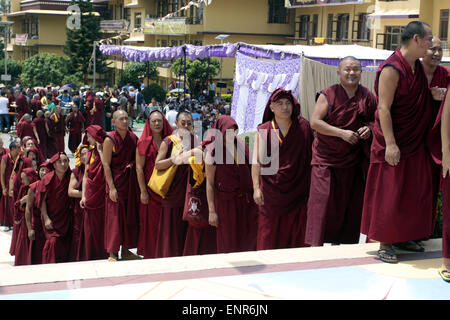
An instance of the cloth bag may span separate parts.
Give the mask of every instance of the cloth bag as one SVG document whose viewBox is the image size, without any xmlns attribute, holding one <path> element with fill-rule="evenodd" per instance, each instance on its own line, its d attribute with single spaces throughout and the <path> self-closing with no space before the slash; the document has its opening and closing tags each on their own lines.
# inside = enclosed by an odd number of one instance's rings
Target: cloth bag
<svg viewBox="0 0 450 320">
<path fill-rule="evenodd" d="M 148 183 L 149 188 L 164 199 L 170 188 L 172 182 L 176 173 L 177 165 L 173 165 L 168 168 L 164 170 L 158 170 L 154 167 L 152 174 Z M 175 155 L 180 151 L 182 147 L 180 141 L 177 137 L 173 136 L 169 136 L 173 143 L 173 147 L 172 149 L 171 156 Z"/>
<path fill-rule="evenodd" d="M 209 210 L 207 201 L 206 190 L 206 180 L 202 181 L 199 186 L 194 186 L 198 184 L 193 176 L 194 174 L 191 166 L 190 168 L 189 177 L 186 190 L 186 194 L 183 215 L 182 219 L 188 222 L 192 227 L 199 228 L 206 228 L 209 224 Z"/>
</svg>

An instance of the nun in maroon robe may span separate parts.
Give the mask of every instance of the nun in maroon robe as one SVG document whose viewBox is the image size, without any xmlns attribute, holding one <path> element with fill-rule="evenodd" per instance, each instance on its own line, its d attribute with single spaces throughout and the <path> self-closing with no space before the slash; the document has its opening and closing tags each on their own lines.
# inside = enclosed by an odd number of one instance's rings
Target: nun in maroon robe
<svg viewBox="0 0 450 320">
<path fill-rule="evenodd" d="M 258 250 L 300 247 L 305 246 L 305 238 L 307 203 L 309 194 L 311 167 L 311 149 L 313 138 L 313 134 L 308 122 L 300 114 L 300 106 L 290 91 L 286 91 L 282 89 L 277 89 L 272 94 L 267 104 L 262 123 L 258 128 L 259 140 L 266 155 L 272 158 L 278 156 L 279 162 L 278 170 L 275 174 L 267 175 L 260 175 L 260 188 L 264 201 L 263 205 L 259 205 L 257 245 Z M 273 112 L 270 108 L 271 104 L 283 98 L 290 100 L 293 107 L 291 118 L 291 125 L 285 137 L 281 134 Z M 279 154 L 273 153 L 271 144 L 272 136 L 275 141 L 279 141 Z M 268 168 L 272 164 L 271 160 L 268 164 L 261 164 L 261 168 Z"/>
<path fill-rule="evenodd" d="M 159 110 L 154 110 L 149 115 L 142 134 L 137 143 L 137 152 L 138 156 L 145 156 L 145 164 L 143 170 L 145 185 L 149 199 L 147 204 L 140 203 L 139 213 L 140 223 L 139 237 L 137 249 L 137 253 L 145 258 L 156 258 L 156 245 L 158 234 L 158 230 L 161 211 L 161 204 L 162 198 L 148 187 L 148 181 L 149 181 L 153 171 L 159 147 L 153 137 L 149 122 L 153 113 L 157 112 L 161 114 L 163 121 L 161 135 L 161 140 L 172 134 L 173 129 L 164 116 Z"/>
<path fill-rule="evenodd" d="M 95 140 L 95 145 L 91 145 L 86 158 L 86 165 L 84 177 L 83 194 L 81 203 L 83 218 L 82 217 L 83 224 L 81 229 L 78 253 L 78 260 L 82 261 L 102 259 L 106 259 L 108 255 L 105 249 L 104 240 L 105 218 L 105 204 L 106 184 L 101 157 L 97 148 L 97 143 L 101 145 L 107 133 L 99 126 L 93 125 L 86 128 L 86 132 Z M 84 143 L 88 143 L 86 133 Z"/>
<path fill-rule="evenodd" d="M 79 112 L 76 106 L 72 112 L 71 111 L 66 120 L 67 120 L 69 130 L 68 147 L 71 152 L 75 153 L 82 140 L 82 132 L 84 128 L 84 124 L 85 120 L 80 111 Z"/>
<path fill-rule="evenodd" d="M 310 192 L 307 211 L 306 243 L 313 246 L 321 246 L 325 243 L 342 244 L 355 244 L 359 241 L 366 172 L 364 168 L 368 168 L 369 159 L 364 151 L 370 148 L 370 137 L 365 140 L 361 138 L 353 145 L 339 137 L 331 136 L 317 132 L 312 148 L 312 163 Z M 345 89 L 342 84 L 337 84 L 323 90 L 319 93 L 325 97 L 328 107 L 328 112 L 322 120 L 331 126 L 344 130 L 349 130 L 356 133 L 363 127 L 372 127 L 377 106 L 376 97 L 364 86 L 358 85 L 353 97 L 349 99 Z"/>
<path fill-rule="evenodd" d="M 16 127 L 16 131 L 17 135 L 20 139 L 21 141 L 25 136 L 35 137 L 35 132 L 34 130 L 35 126 L 33 122 L 32 123 L 31 118 L 28 114 L 29 120 L 29 121 L 26 120 L 22 118 L 21 119 L 17 125 Z"/>
<path fill-rule="evenodd" d="M 40 208 L 37 207 L 36 202 L 36 192 L 39 182 L 45 175 L 47 173 L 53 170 L 53 165 L 46 162 L 40 165 L 39 172 L 39 177 L 40 179 L 30 184 L 28 194 L 31 199 L 27 199 L 28 203 L 26 205 L 31 207 L 27 209 L 31 211 L 31 230 L 28 230 L 28 234 L 32 229 L 34 232 L 34 236 L 32 240 L 30 237 L 30 244 L 29 251 L 28 264 L 42 264 L 42 254 L 43 250 L 46 240 L 44 231 L 44 227 L 42 223 L 41 214 Z"/>
<path fill-rule="evenodd" d="M 0 221 L 2 225 L 10 228 L 13 227 L 13 212 L 12 199 L 9 194 L 3 195 L 2 191 L 1 205 L 0 214 Z M 5 175 L 4 173 L 5 189 L 9 190 L 10 179 L 16 162 L 18 158 L 18 154 L 15 159 L 11 153 L 7 153 L 1 157 L 1 161 L 3 161 L 5 165 Z"/>
<path fill-rule="evenodd" d="M 108 253 L 117 253 L 122 245 L 122 256 L 123 254 L 123 249 L 137 248 L 137 244 L 139 227 L 137 223 L 138 217 L 137 198 L 137 182 L 135 164 L 135 156 L 138 137 L 128 129 L 125 137 L 122 138 L 117 130 L 108 133 L 104 138 L 112 140 L 113 145 L 113 149 L 110 166 L 113 180 L 118 196 L 117 202 L 113 202 L 109 195 L 110 192 L 108 182 L 106 186 L 105 228 L 105 248 Z M 134 189 L 134 193 L 130 193 L 130 189 Z"/>
<path fill-rule="evenodd" d="M 206 171 L 207 189 L 211 188 L 208 196 L 213 195 L 213 199 L 208 200 L 214 208 L 218 220 L 211 221 L 213 213 L 209 212 L 211 225 L 216 227 L 216 244 L 218 253 L 226 253 L 255 250 L 258 226 L 258 208 L 253 199 L 253 188 L 248 146 L 237 136 L 231 144 L 235 149 L 231 151 L 226 148 L 226 138 L 227 130 L 237 130 L 238 126 L 235 120 L 229 116 L 221 115 L 211 128 L 218 131 L 207 133 L 206 137 L 202 144 L 206 149 Z"/>
<path fill-rule="evenodd" d="M 177 166 L 175 175 L 167 193 L 161 204 L 162 208 L 156 250 L 157 257 L 171 257 L 183 255 L 187 230 L 188 228 L 188 223 L 182 219 L 183 215 L 188 177 L 189 169 L 189 165 L 184 163 Z M 187 131 L 191 129 L 179 128 L 174 134 L 164 139 L 160 147 L 159 153 L 163 152 L 163 144 L 167 144 L 164 149 L 168 151 L 163 156 L 162 160 L 166 160 L 171 157 L 174 144 L 171 138 L 180 139 L 178 133 L 182 130 Z M 190 133 L 191 142 L 185 143 L 189 145 L 184 146 L 185 142 L 182 142 L 184 151 L 192 149 L 195 144 L 195 139 L 194 134 Z M 192 121 L 192 116 L 188 113 L 184 113 L 185 116 Z"/>
<path fill-rule="evenodd" d="M 33 168 L 26 168 L 22 170 L 21 174 L 24 173 L 28 181 L 25 182 L 21 176 L 22 184 L 18 193 L 17 199 L 15 202 L 15 214 L 14 221 L 15 225 L 14 228 L 18 230 L 16 231 L 15 248 L 15 259 L 14 266 L 23 265 L 29 265 L 29 254 L 30 242 L 28 236 L 28 231 L 25 219 L 25 209 L 26 201 L 24 202 L 21 200 L 27 195 L 30 184 L 38 180 L 38 176 L 36 170 Z"/>
<path fill-rule="evenodd" d="M 391 166 L 385 159 L 386 144 L 380 123 L 378 110 L 375 115 L 375 122 L 369 169 L 364 200 L 361 233 L 366 234 L 368 238 L 385 243 L 407 242 L 412 240 L 429 238 L 433 230 L 432 221 L 432 163 L 425 146 L 427 135 L 430 129 L 432 118 L 431 97 L 426 76 L 421 62 L 416 60 L 414 74 L 409 63 L 403 56 L 399 48 L 378 68 L 375 89 L 378 96 L 378 87 L 380 74 L 384 67 L 389 66 L 397 70 L 400 76 L 391 109 L 392 125 L 396 143 L 400 150 L 401 156 L 399 163 L 395 166 Z"/>
<path fill-rule="evenodd" d="M 68 165 L 68 160 L 65 153 L 56 153 L 48 162 L 54 166 L 54 170 L 45 175 L 38 185 L 36 191 L 36 199 L 37 207 L 41 209 L 42 219 L 46 240 L 43 250 L 42 259 L 42 264 L 51 263 L 67 262 L 69 259 L 72 230 L 71 226 L 72 220 L 72 208 L 68 193 L 71 171 Z M 67 160 L 67 162 L 61 162 L 61 171 L 57 171 L 58 165 L 55 163 L 59 160 Z M 45 219 L 47 215 L 51 222 L 51 226 L 49 226 L 49 221 Z M 60 180 L 57 174 L 62 175 Z"/>
</svg>

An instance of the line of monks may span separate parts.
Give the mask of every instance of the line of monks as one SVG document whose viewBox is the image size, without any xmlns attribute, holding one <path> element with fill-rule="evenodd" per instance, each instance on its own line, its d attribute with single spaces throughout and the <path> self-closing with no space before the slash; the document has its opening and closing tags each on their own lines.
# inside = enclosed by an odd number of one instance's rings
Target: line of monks
<svg viewBox="0 0 450 320">
<path fill-rule="evenodd" d="M 442 50 L 439 39 L 432 37 L 430 25 L 416 20 L 406 26 L 402 36 L 402 46 L 378 68 L 375 86 L 376 96 L 360 84 L 362 67 L 355 57 L 342 58 L 337 71 L 341 82 L 318 93 L 314 112 L 309 123 L 300 114 L 300 106 L 289 90 L 278 89 L 271 94 L 255 138 L 253 154 L 245 142 L 235 136 L 227 145 L 227 130 L 238 130 L 237 122 L 229 116 L 220 116 L 202 142 L 194 135 L 192 115 L 184 110 L 177 115 L 175 132 L 160 111 L 155 110 L 150 114 L 140 139 L 128 128 L 128 114 L 121 109 L 113 114 L 114 131 L 107 133 L 98 125 L 88 126 L 82 143 L 76 151 L 76 167 L 70 171 L 68 157 L 60 151 L 47 161 L 40 161 L 40 150 L 32 137 L 23 142 L 22 150 L 13 141 L 9 153 L 2 156 L 3 217 L 13 211 L 14 228 L 10 254 L 15 255 L 15 265 L 106 259 L 113 261 L 129 259 L 150 258 L 312 246 L 358 243 L 361 232 L 380 244 L 379 259 L 389 263 L 399 262 L 393 247 L 420 252 L 424 250 L 420 242 L 432 236 L 436 215 L 436 205 L 441 183 L 443 192 L 443 264 L 440 272 L 444 280 L 448 279 L 450 263 L 449 212 L 450 180 L 446 174 L 450 169 L 450 116 L 450 98 L 445 100 L 449 71 L 440 65 Z M 156 172 L 167 172 L 176 167 L 163 196 L 148 185 Z M 277 172 L 266 173 L 276 158 Z M 5 187 L 7 180 L 11 180 L 11 195 Z M 196 157 L 203 159 L 199 166 L 191 160 Z M 131 252 L 136 247 L 138 256 Z"/>
</svg>

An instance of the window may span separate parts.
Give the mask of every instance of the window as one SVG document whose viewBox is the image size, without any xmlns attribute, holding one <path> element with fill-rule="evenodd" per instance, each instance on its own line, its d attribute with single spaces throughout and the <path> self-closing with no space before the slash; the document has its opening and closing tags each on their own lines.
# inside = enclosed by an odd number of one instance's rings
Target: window
<svg viewBox="0 0 450 320">
<path fill-rule="evenodd" d="M 141 28 L 142 24 L 141 12 L 136 12 L 134 16 L 134 27 L 137 28 Z"/>
<path fill-rule="evenodd" d="M 367 23 L 368 21 L 368 14 L 366 13 L 361 13 L 358 15 L 357 28 L 357 39 L 360 40 L 370 40 L 370 30 Z"/>
<path fill-rule="evenodd" d="M 167 47 L 168 45 L 167 44 L 167 40 L 163 39 L 161 41 L 161 47 Z"/>
<path fill-rule="evenodd" d="M 269 8 L 268 19 L 268 23 L 272 23 L 285 24 L 289 23 L 289 15 L 287 10 L 285 6 L 285 1 L 283 0 L 269 0 Z"/>
<path fill-rule="evenodd" d="M 340 41 L 342 40 L 346 40 L 348 39 L 349 21 L 349 14 L 338 14 L 337 25 L 336 36 L 336 40 Z"/>
<path fill-rule="evenodd" d="M 300 17 L 299 36 L 300 39 L 308 39 L 310 15 L 301 15 Z"/>
<path fill-rule="evenodd" d="M 177 43 L 178 44 L 177 40 L 171 40 L 171 47 L 177 47 Z"/>
<path fill-rule="evenodd" d="M 384 48 L 387 50 L 391 50 L 393 51 L 397 49 L 397 48 L 401 46 L 401 34 L 405 27 L 403 26 L 386 26 L 385 29 L 385 37 Z"/>
<path fill-rule="evenodd" d="M 36 16 L 32 16 L 30 17 L 25 17 L 23 21 L 22 22 L 22 33 L 25 33 L 29 35 L 29 40 L 33 37 L 36 39 L 39 35 L 39 18 Z"/>
<path fill-rule="evenodd" d="M 445 9 L 440 11 L 440 15 L 439 34 L 439 38 L 444 41 L 447 41 L 448 37 L 448 33 L 449 17 L 449 9 Z"/>
<path fill-rule="evenodd" d="M 334 15 L 332 14 L 328 14 L 327 31 L 327 37 L 328 39 L 332 39 L 333 37 L 333 33 Z"/>
<path fill-rule="evenodd" d="M 131 20 L 131 17 L 130 8 L 124 8 L 124 18 L 129 24 Z"/>
<path fill-rule="evenodd" d="M 318 37 L 318 20 L 319 16 L 318 14 L 314 14 L 313 16 L 312 27 L 312 35 L 313 39 L 314 37 Z"/>
</svg>

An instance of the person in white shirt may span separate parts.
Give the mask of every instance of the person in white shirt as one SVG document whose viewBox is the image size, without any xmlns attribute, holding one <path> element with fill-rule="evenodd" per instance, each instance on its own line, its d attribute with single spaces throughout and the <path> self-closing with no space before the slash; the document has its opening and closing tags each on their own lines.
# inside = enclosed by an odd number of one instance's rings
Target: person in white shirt
<svg viewBox="0 0 450 320">
<path fill-rule="evenodd" d="M 9 98 L 8 100 L 6 91 L 2 91 L 1 93 L 0 102 L 0 129 L 1 129 L 3 133 L 8 132 L 10 131 L 11 121 L 10 122 L 9 107 Z M 5 129 L 5 124 L 6 126 L 6 132 Z"/>
<path fill-rule="evenodd" d="M 166 118 L 171 126 L 172 126 L 172 128 L 176 129 L 176 125 L 175 123 L 178 112 L 175 110 L 173 105 L 169 105 L 169 110 L 166 115 Z"/>
</svg>

